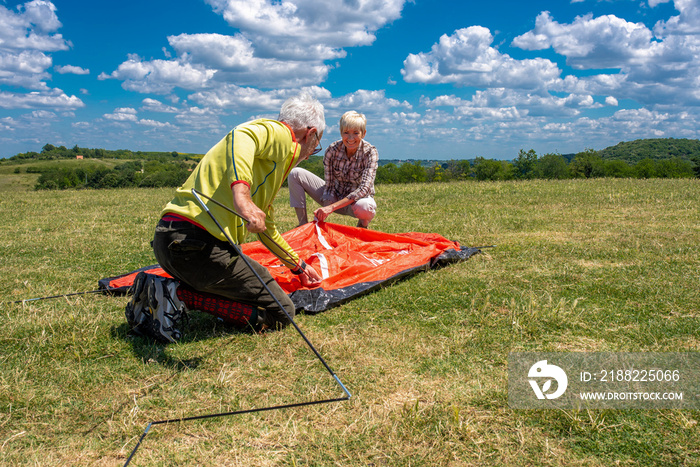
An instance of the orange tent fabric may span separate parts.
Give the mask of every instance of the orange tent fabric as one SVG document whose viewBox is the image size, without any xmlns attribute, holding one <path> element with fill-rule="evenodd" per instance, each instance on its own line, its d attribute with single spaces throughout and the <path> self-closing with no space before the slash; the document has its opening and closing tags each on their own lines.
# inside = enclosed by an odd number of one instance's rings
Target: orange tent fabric
<svg viewBox="0 0 700 467">
<path fill-rule="evenodd" d="M 386 283 L 429 268 L 468 258 L 480 250 L 473 248 L 466 248 L 437 234 L 415 232 L 392 234 L 329 223 L 309 223 L 282 234 L 284 238 L 306 263 L 314 267 L 323 277 L 321 286 L 313 288 L 304 288 L 299 279 L 258 241 L 241 245 L 242 252 L 267 268 L 274 278 L 291 298 L 298 310 L 317 313 L 380 287 Z M 144 270 L 149 273 L 169 277 L 157 264 L 120 276 L 100 280 L 100 287 L 111 291 L 120 290 L 125 292 L 132 283 L 137 273 Z"/>
<path fill-rule="evenodd" d="M 284 290 L 290 295 L 296 306 L 310 312 L 317 312 L 379 287 L 384 283 L 443 263 L 466 259 L 479 251 L 474 248 L 466 248 L 437 234 L 415 232 L 392 234 L 329 223 L 308 223 L 283 234 L 284 238 L 306 263 L 314 267 L 323 277 L 320 287 L 311 289 L 303 287 L 299 279 L 259 242 L 242 245 L 242 251 L 266 267 Z"/>
<path fill-rule="evenodd" d="M 153 275 L 172 278 L 173 277 L 168 274 L 158 265 L 154 265 L 139 269 L 127 274 L 109 278 L 106 278 L 99 281 L 99 288 L 112 292 L 121 292 L 126 293 L 128 289 L 132 286 L 136 276 L 141 272 L 146 272 Z"/>
<path fill-rule="evenodd" d="M 329 223 L 308 223 L 284 234 L 284 238 L 306 263 L 314 267 L 325 278 L 320 286 L 327 290 L 339 289 L 362 282 L 383 281 L 417 265 L 426 265 L 433 258 L 450 249 L 459 250 L 459 244 L 448 240 L 436 234 L 411 233 L 399 234 L 390 234 Z M 277 281 L 288 294 L 303 288 L 300 280 L 259 242 L 255 242 L 242 245 L 242 251 L 266 267 Z"/>
</svg>

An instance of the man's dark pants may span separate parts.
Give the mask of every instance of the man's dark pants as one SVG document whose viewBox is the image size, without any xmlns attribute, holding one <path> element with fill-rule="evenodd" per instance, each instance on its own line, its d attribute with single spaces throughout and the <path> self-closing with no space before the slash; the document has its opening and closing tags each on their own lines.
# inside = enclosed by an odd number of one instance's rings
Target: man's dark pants
<svg viewBox="0 0 700 467">
<path fill-rule="evenodd" d="M 156 228 L 153 243 L 154 253 L 159 264 L 166 272 L 193 289 L 221 296 L 239 302 L 262 308 L 259 312 L 260 321 L 272 329 L 290 322 L 272 296 L 267 292 L 258 279 L 229 243 L 220 240 L 203 229 L 185 221 L 168 221 L 160 220 Z M 294 318 L 295 308 L 291 300 L 263 266 L 246 256 L 249 262 L 290 316 Z"/>
</svg>

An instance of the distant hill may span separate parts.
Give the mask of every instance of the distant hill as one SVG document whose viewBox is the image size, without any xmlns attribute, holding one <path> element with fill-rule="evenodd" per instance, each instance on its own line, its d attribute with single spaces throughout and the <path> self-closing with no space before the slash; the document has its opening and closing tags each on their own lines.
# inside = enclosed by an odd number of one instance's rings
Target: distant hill
<svg viewBox="0 0 700 467">
<path fill-rule="evenodd" d="M 42 161 L 50 161 L 66 159 L 102 159 L 131 160 L 156 160 L 163 161 L 167 160 L 176 161 L 198 161 L 203 156 L 198 154 L 193 154 L 173 152 L 155 152 L 133 151 L 124 149 L 116 150 L 81 148 L 76 145 L 73 148 L 69 149 L 64 146 L 55 146 L 51 144 L 46 144 L 40 153 L 34 152 L 20 153 L 1 161 L 11 163 L 20 163 Z"/>
<path fill-rule="evenodd" d="M 622 142 L 598 151 L 598 155 L 605 160 L 621 160 L 633 165 L 644 159 L 661 160 L 670 159 L 678 157 L 686 161 L 693 162 L 700 159 L 700 139 L 684 139 L 666 138 L 664 139 L 642 139 L 626 142 Z M 414 163 L 418 162 L 425 167 L 431 167 L 437 164 L 447 166 L 447 160 L 422 160 L 406 159 L 402 160 L 392 159 L 380 159 L 379 166 L 390 164 L 400 165 L 406 162 Z M 569 164 L 576 157 L 578 153 L 560 154 Z M 466 160 L 472 165 L 476 162 L 473 157 Z M 545 154 L 538 154 L 539 158 Z"/>
<path fill-rule="evenodd" d="M 627 142 L 621 142 L 614 146 L 609 147 L 599 151 L 599 155 L 604 159 L 609 160 L 622 160 L 631 164 L 635 164 L 640 161 L 648 158 L 653 160 L 668 159 L 677 157 L 689 161 L 700 157 L 700 140 L 694 139 L 681 139 L 667 138 L 665 139 L 644 139 Z"/>
</svg>

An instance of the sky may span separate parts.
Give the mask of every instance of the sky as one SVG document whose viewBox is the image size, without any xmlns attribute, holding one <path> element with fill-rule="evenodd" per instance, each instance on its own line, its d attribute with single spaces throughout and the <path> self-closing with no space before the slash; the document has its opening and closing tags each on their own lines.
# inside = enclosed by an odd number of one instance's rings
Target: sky
<svg viewBox="0 0 700 467">
<path fill-rule="evenodd" d="M 236 125 L 257 117 L 276 118 L 283 100 L 304 90 L 319 99 L 326 109 L 325 146 L 339 138 L 338 120 L 345 111 L 355 110 L 368 116 L 366 140 L 377 147 L 380 159 L 515 159 L 520 150 L 568 154 L 643 138 L 698 138 L 700 118 L 700 0 L 493 0 L 486 2 L 459 0 L 163 0 L 42 0 L 22 1 L 0 0 L 0 158 L 41 149 L 47 142 L 56 146 L 193 153 L 204 153 Z"/>
</svg>

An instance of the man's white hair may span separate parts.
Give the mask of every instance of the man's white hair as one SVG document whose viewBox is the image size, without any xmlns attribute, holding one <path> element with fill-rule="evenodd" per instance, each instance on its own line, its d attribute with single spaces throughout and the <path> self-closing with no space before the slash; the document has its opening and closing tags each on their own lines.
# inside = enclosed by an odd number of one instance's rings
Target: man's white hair
<svg viewBox="0 0 700 467">
<path fill-rule="evenodd" d="M 298 95 L 290 98 L 284 102 L 279 114 L 278 120 L 289 124 L 293 130 L 301 130 L 310 127 L 315 127 L 320 135 L 325 131 L 325 122 L 324 107 L 319 101 L 307 93 L 302 93 Z"/>
</svg>

